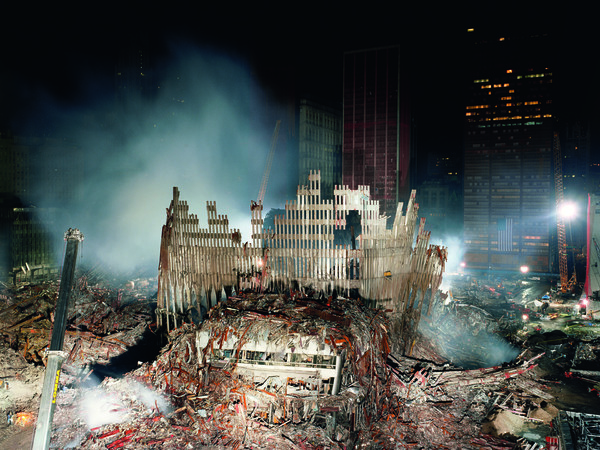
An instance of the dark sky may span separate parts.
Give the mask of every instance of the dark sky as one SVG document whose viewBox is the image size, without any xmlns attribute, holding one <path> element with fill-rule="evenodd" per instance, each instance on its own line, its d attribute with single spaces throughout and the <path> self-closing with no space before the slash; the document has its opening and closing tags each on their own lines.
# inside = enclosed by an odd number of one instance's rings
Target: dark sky
<svg viewBox="0 0 600 450">
<path fill-rule="evenodd" d="M 459 34 L 459 28 L 440 20 L 425 19 L 420 11 L 408 9 L 405 18 L 364 8 L 340 14 L 340 5 L 325 2 L 317 7 L 309 3 L 297 4 L 301 12 L 285 9 L 283 4 L 266 7 L 231 11 L 200 8 L 190 10 L 174 7 L 155 10 L 150 7 L 137 10 L 130 6 L 105 6 L 91 11 L 82 5 L 69 10 L 63 7 L 45 6 L 35 10 L 35 15 L 26 7 L 17 7 L 0 32 L 4 45 L 1 79 L 2 118 L 14 114 L 14 108 L 33 108 L 41 95 L 50 95 L 68 103 L 81 101 L 95 85 L 97 89 L 109 87 L 113 80 L 114 60 L 120 49 L 129 42 L 145 41 L 159 54 L 178 40 L 213 46 L 249 59 L 264 82 L 270 86 L 281 86 L 293 81 L 302 85 L 319 86 L 321 90 L 341 92 L 340 88 L 342 51 L 361 47 L 405 43 L 413 61 L 418 49 L 423 49 L 423 57 L 418 59 L 417 68 L 434 67 L 436 58 L 448 56 L 445 47 Z"/>
<path fill-rule="evenodd" d="M 400 43 L 406 55 L 405 69 L 413 79 L 413 95 L 418 108 L 436 98 L 442 110 L 448 105 L 456 104 L 462 68 L 469 59 L 463 47 L 466 27 L 500 27 L 509 31 L 545 27 L 557 35 L 556 60 L 564 69 L 569 81 L 590 79 L 595 69 L 594 54 L 598 40 L 583 8 L 557 11 L 532 1 L 513 9 L 510 2 L 499 6 L 466 5 L 461 7 L 403 6 L 398 11 L 382 10 L 380 2 L 352 7 L 330 2 L 285 5 L 281 3 L 268 6 L 181 7 L 177 5 L 157 7 L 145 5 L 141 8 L 108 2 L 91 9 L 83 4 L 71 8 L 49 4 L 39 7 L 16 6 L 4 16 L 6 25 L 0 30 L 3 47 L 0 77 L 0 120 L 26 119 L 38 102 L 48 98 L 57 99 L 66 106 L 88 101 L 112 88 L 115 59 L 121 48 L 131 42 L 144 41 L 160 55 L 168 52 L 169 47 L 180 42 L 214 46 L 225 52 L 248 59 L 265 86 L 275 89 L 295 85 L 299 89 L 309 88 L 337 99 L 341 94 L 341 65 L 343 50 Z M 572 97 L 587 97 L 587 109 L 596 114 L 589 104 L 598 97 L 598 88 L 589 83 L 588 91 L 579 91 Z"/>
<path fill-rule="evenodd" d="M 313 93 L 337 101 L 341 100 L 341 66 L 343 52 L 359 48 L 401 44 L 404 53 L 403 70 L 410 79 L 413 109 L 418 115 L 420 151 L 430 153 L 447 146 L 452 154 L 460 150 L 462 116 L 464 109 L 463 91 L 466 65 L 475 64 L 465 47 L 467 27 L 505 30 L 510 33 L 526 30 L 549 30 L 555 37 L 551 55 L 554 59 L 555 83 L 563 86 L 560 104 L 563 117 L 580 116 L 592 119 L 594 129 L 600 121 L 597 105 L 600 100 L 600 89 L 594 81 L 597 72 L 595 54 L 599 41 L 587 7 L 570 4 L 559 11 L 543 3 L 533 2 L 484 6 L 480 3 L 443 7 L 426 4 L 403 6 L 397 11 L 385 9 L 386 3 L 378 2 L 355 6 L 340 5 L 336 2 L 304 3 L 291 6 L 280 3 L 264 6 L 183 7 L 175 4 L 163 7 L 101 4 L 95 9 L 82 5 L 71 8 L 50 4 L 32 9 L 25 6 L 14 6 L 0 32 L 4 44 L 0 74 L 0 125 L 28 123 L 44 101 L 56 101 L 60 107 L 73 108 L 107 97 L 114 86 L 114 63 L 119 52 L 130 43 L 143 42 L 152 48 L 158 65 L 169 57 L 169 52 L 181 45 L 211 46 L 222 52 L 247 61 L 263 87 L 281 97 L 292 91 L 296 94 Z"/>
</svg>

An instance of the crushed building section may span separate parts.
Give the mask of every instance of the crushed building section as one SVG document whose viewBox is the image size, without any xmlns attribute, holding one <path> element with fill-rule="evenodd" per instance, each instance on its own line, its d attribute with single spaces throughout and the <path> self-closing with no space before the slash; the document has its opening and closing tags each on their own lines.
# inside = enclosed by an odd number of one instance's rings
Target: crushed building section
<svg viewBox="0 0 600 450">
<path fill-rule="evenodd" d="M 389 376 L 385 362 L 390 349 L 388 339 L 389 324 L 387 318 L 379 311 L 364 307 L 357 301 L 349 299 L 331 299 L 326 303 L 304 298 L 286 299 L 276 294 L 230 298 L 212 311 L 197 333 L 196 344 L 198 359 L 204 378 L 209 384 L 215 369 L 226 371 L 239 381 L 245 402 L 254 414 L 261 414 L 271 422 L 282 423 L 288 420 L 314 420 L 314 414 L 338 412 L 350 423 L 350 429 L 359 429 L 358 425 L 378 418 L 388 398 Z M 330 399 L 339 394 L 344 398 Z"/>
<path fill-rule="evenodd" d="M 201 316 L 222 298 L 245 289 L 283 291 L 292 288 L 317 291 L 329 296 L 334 291 L 347 296 L 356 291 L 373 306 L 387 309 L 398 321 L 401 330 L 403 353 L 410 353 L 422 311 L 428 297 L 432 298 L 441 283 L 447 254 L 445 247 L 429 245 L 430 234 L 424 229 L 424 219 L 418 220 L 418 205 L 415 201 L 416 191 L 412 193 L 403 216 L 403 203 L 399 203 L 391 230 L 386 228 L 387 217 L 380 215 L 378 202 L 370 199 L 369 187 L 363 186 L 354 191 L 344 186 L 336 187 L 333 200 L 321 200 L 319 172 L 311 172 L 308 186 L 299 186 L 297 200 L 285 203 L 285 215 L 275 218 L 274 229 L 263 229 L 262 203 L 251 204 L 252 241 L 243 243 L 240 230 L 230 228 L 227 215 L 218 215 L 215 202 L 207 202 L 208 229 L 199 228 L 198 216 L 189 213 L 187 202 L 181 200 L 179 191 L 175 186 L 162 233 L 159 268 L 159 282 L 157 315 L 159 323 L 168 329 L 175 328 L 195 314 Z M 334 231 L 346 229 L 349 211 L 356 211 L 360 217 L 360 235 L 353 237 L 351 245 L 334 245 Z"/>
</svg>

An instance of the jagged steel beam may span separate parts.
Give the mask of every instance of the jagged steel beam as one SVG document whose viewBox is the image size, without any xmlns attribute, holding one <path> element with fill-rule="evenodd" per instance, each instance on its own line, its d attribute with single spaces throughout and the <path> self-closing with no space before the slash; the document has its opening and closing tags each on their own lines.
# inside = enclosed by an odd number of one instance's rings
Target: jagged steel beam
<svg viewBox="0 0 600 450">
<path fill-rule="evenodd" d="M 57 303 L 54 318 L 54 323 L 48 355 L 37 422 L 32 446 L 32 450 L 45 450 L 49 448 L 52 421 L 56 403 L 56 398 L 62 364 L 67 355 L 62 351 L 66 327 L 68 307 L 74 278 L 78 246 L 83 239 L 83 234 L 77 229 L 70 229 L 64 234 L 67 242 Z"/>
</svg>

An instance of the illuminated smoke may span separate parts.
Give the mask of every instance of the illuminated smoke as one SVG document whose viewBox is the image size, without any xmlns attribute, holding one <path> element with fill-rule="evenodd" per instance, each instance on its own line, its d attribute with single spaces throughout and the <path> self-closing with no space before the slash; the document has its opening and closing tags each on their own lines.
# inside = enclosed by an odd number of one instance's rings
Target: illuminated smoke
<svg viewBox="0 0 600 450">
<path fill-rule="evenodd" d="M 89 389 L 83 397 L 81 406 L 83 418 L 90 429 L 104 425 L 120 423 L 129 420 L 134 415 L 139 413 L 140 404 L 144 406 L 148 414 L 165 414 L 171 411 L 171 406 L 166 399 L 151 390 L 142 384 L 130 379 L 125 378 L 118 380 L 109 380 L 114 385 L 107 387 L 102 384 L 93 389 Z"/>
<path fill-rule="evenodd" d="M 490 367 L 514 360 L 520 352 L 496 332 L 498 328 L 495 320 L 485 311 L 472 305 L 452 303 L 445 306 L 439 302 L 435 303 L 430 322 L 421 320 L 420 330 L 426 338 L 432 342 L 440 355 L 459 367 L 469 369 L 483 367 Z"/>
<path fill-rule="evenodd" d="M 439 245 L 447 248 L 448 258 L 445 269 L 445 273 L 454 273 L 459 271 L 460 264 L 463 260 L 465 252 L 462 237 L 454 234 L 438 236 L 432 233 L 430 241 L 432 245 Z"/>
<path fill-rule="evenodd" d="M 228 214 L 231 228 L 241 228 L 243 241 L 250 240 L 250 201 L 257 197 L 277 114 L 272 101 L 264 92 L 245 62 L 215 51 L 178 45 L 161 64 L 164 82 L 155 96 L 115 107 L 114 103 L 95 99 L 77 111 L 62 109 L 56 104 L 49 104 L 41 115 L 50 114 L 57 123 L 57 133 L 74 139 L 83 156 L 83 175 L 79 185 L 75 176 L 71 187 L 78 197 L 56 221 L 51 232 L 60 238 L 68 227 L 78 227 L 86 237 L 80 251 L 83 260 L 95 264 L 99 262 L 116 271 L 129 271 L 142 267 L 152 270 L 157 269 L 161 230 L 166 218 L 165 210 L 172 199 L 172 186 L 178 186 L 192 213 L 198 214 L 201 227 L 206 227 L 206 200 L 217 201 L 218 214 Z M 297 185 L 297 175 L 285 173 L 276 155 L 267 193 L 270 203 L 283 205 L 288 184 Z M 35 205 L 43 207 L 53 204 L 39 188 L 32 199 Z M 38 162 L 45 170 L 51 170 L 58 162 L 41 158 Z"/>
</svg>

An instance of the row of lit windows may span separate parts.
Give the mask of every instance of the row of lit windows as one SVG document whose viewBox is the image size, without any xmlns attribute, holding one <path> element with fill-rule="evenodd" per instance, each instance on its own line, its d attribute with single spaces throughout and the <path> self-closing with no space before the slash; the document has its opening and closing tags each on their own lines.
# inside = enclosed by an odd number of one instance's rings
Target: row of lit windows
<svg viewBox="0 0 600 450">
<path fill-rule="evenodd" d="M 537 73 L 539 74 L 519 75 L 518 74 L 517 79 L 530 78 L 540 78 L 548 76 L 552 76 L 552 73 Z M 485 83 L 489 83 L 490 79 L 475 79 L 473 82 L 476 84 Z M 502 84 L 498 84 L 488 85 L 486 86 L 501 87 L 505 87 L 509 86 L 509 83 L 504 83 Z M 507 73 L 512 73 L 512 70 L 508 70 Z"/>
<path fill-rule="evenodd" d="M 528 102 L 519 102 L 512 104 L 514 103 L 508 103 L 504 106 L 524 106 L 522 105 L 528 106 L 537 105 L 541 103 L 538 101 L 530 101 Z M 488 105 L 470 105 L 466 107 L 467 110 L 480 109 L 485 109 L 491 107 Z M 502 97 L 501 100 L 506 101 L 510 100 L 513 98 L 509 96 L 510 97 Z M 466 114 L 469 115 L 473 115 L 471 114 Z"/>
<path fill-rule="evenodd" d="M 496 116 L 491 118 L 487 116 L 481 120 L 488 121 L 499 121 L 510 120 L 533 119 L 550 118 L 553 116 L 550 114 L 546 114 L 542 115 L 538 114 L 536 115 L 531 115 L 523 116 L 519 115 L 511 116 Z M 469 116 L 475 116 L 480 114 L 475 112 L 468 112 L 464 115 Z M 534 125 L 539 124 L 538 122 L 529 122 L 524 125 Z"/>
<path fill-rule="evenodd" d="M 511 85 L 508 83 L 505 83 L 501 84 L 493 84 L 483 85 L 482 84 L 481 89 L 485 89 L 500 88 L 508 87 Z"/>
<path fill-rule="evenodd" d="M 493 124 L 478 124 L 477 127 L 480 128 L 502 127 L 507 127 L 524 125 L 528 126 L 533 125 L 541 125 L 544 123 L 542 122 L 525 122 L 507 123 L 501 122 L 503 123 Z M 476 122 L 478 121 L 474 119 L 470 119 L 467 121 L 472 122 Z"/>
<path fill-rule="evenodd" d="M 528 78 L 540 78 L 548 76 L 552 76 L 552 73 L 542 73 L 540 74 L 533 74 L 522 76 L 521 75 L 517 76 L 517 79 Z"/>
</svg>

